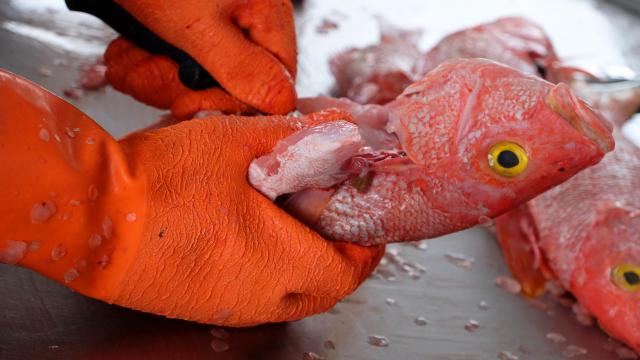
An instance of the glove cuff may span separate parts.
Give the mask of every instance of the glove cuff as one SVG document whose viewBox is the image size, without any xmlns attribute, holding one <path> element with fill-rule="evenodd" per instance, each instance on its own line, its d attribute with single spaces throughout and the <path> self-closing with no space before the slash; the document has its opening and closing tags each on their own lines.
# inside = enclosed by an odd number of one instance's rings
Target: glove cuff
<svg viewBox="0 0 640 360">
<path fill-rule="evenodd" d="M 107 133 L 79 110 L 47 91 L 12 74 L 0 71 L 0 97 L 6 105 L 0 113 L 0 148 L 4 149 L 0 161 L 0 168 L 5 176 L 0 176 L 0 252 L 0 261 L 30 268 L 81 293 L 107 301 L 133 259 L 145 214 L 145 183 L 143 174 L 128 162 L 126 151 Z"/>
</svg>

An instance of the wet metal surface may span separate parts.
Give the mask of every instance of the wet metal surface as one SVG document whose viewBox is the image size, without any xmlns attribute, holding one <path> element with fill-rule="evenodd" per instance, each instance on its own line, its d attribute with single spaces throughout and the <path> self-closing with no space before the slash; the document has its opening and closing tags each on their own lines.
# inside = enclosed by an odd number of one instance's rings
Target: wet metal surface
<svg viewBox="0 0 640 360">
<path fill-rule="evenodd" d="M 595 327 L 584 327 L 572 316 L 571 309 L 549 301 L 529 301 L 494 285 L 495 277 L 508 274 L 492 234 L 482 227 L 427 242 L 428 247 L 409 244 L 391 246 L 385 263 L 357 292 L 337 305 L 332 311 L 302 321 L 243 329 L 214 330 L 209 326 L 158 317 L 104 304 L 84 297 L 23 269 L 0 265 L 0 359 L 312 359 L 320 356 L 330 359 L 495 359 L 512 355 L 522 359 L 563 359 L 573 350 L 585 348 L 587 354 L 577 355 L 576 359 L 616 359 L 603 333 Z M 562 58 L 592 61 L 600 66 L 626 64 L 640 71 L 640 20 L 603 2 L 560 0 L 534 1 L 515 0 L 467 1 L 458 0 L 438 1 L 402 0 L 392 1 L 315 1 L 307 1 L 297 14 L 300 50 L 299 92 L 305 96 L 329 92 L 332 84 L 327 65 L 328 56 L 349 45 L 361 46 L 378 40 L 380 18 L 403 27 L 424 29 L 422 48 L 426 49 L 447 32 L 505 15 L 525 15 L 541 23 L 551 36 Z M 59 94 L 72 85 L 82 64 L 94 61 L 114 34 L 91 17 L 66 12 L 61 0 L 19 1 L 11 0 L 0 3 L 0 66 L 32 79 Z M 153 122 L 161 114 L 107 88 L 72 101 L 117 137 Z"/>
</svg>

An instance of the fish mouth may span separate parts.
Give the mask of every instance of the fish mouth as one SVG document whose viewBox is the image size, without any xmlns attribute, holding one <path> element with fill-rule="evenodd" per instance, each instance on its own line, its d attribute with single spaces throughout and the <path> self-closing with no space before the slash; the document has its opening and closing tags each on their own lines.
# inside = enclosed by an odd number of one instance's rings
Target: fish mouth
<svg viewBox="0 0 640 360">
<path fill-rule="evenodd" d="M 615 144 L 612 134 L 612 125 L 594 110 L 576 96 L 568 85 L 561 83 L 553 87 L 546 97 L 545 102 L 551 109 L 565 120 L 579 132 L 594 142 L 604 154 L 614 150 Z"/>
</svg>

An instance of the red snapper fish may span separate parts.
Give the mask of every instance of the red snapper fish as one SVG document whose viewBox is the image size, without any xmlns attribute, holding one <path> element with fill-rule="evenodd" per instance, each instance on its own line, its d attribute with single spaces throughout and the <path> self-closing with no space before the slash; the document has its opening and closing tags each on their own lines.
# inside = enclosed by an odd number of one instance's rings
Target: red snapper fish
<svg viewBox="0 0 640 360">
<path fill-rule="evenodd" d="M 495 230 L 507 263 L 512 273 L 520 281 L 524 295 L 533 296 L 544 293 L 547 281 L 559 282 L 565 290 L 571 292 L 581 306 L 597 319 L 600 326 L 611 336 L 623 341 L 640 353 L 640 191 L 640 150 L 624 137 L 618 127 L 614 127 L 615 151 L 606 155 L 600 163 L 581 172 L 566 182 L 542 194 L 523 205 L 497 218 L 495 222 Z M 581 89 L 583 94 L 616 126 L 620 126 L 640 106 L 640 93 L 636 88 L 613 93 Z"/>
<path fill-rule="evenodd" d="M 445 37 L 435 46 L 416 61 L 414 72 L 419 76 L 423 75 L 433 69 L 445 60 L 455 58 L 487 58 L 505 64 L 528 74 L 534 74 L 544 77 L 549 70 L 553 68 L 558 59 L 550 40 L 541 27 L 530 20 L 520 17 L 505 17 L 492 22 L 465 29 L 451 34 Z"/>
<path fill-rule="evenodd" d="M 280 202 L 285 209 L 330 239 L 354 242 L 366 245 L 431 238 L 467 228 L 499 215 L 568 179 L 579 171 L 598 162 L 614 145 L 609 125 L 573 94 L 566 84 L 554 85 L 539 78 L 488 60 L 476 59 L 459 59 L 445 62 L 408 88 L 395 100 L 384 106 L 376 105 L 362 106 L 348 101 L 325 98 L 301 100 L 298 108 L 304 113 L 339 106 L 354 115 L 354 123 L 347 119 L 299 131 L 276 146 L 273 152 L 253 161 L 249 169 L 249 182 L 265 195 Z"/>
<path fill-rule="evenodd" d="M 496 220 L 497 235 L 512 273 L 521 281 L 523 292 L 531 297 L 543 292 L 547 281 L 555 279 L 574 295 L 580 304 L 595 316 L 602 327 L 611 335 L 626 342 L 640 352 L 640 318 L 638 314 L 640 263 L 639 212 L 640 204 L 637 192 L 640 182 L 634 174 L 640 173 L 640 152 L 616 131 L 617 148 L 599 164 L 586 170 L 558 187 L 507 213 Z M 449 35 L 417 61 L 416 73 L 425 73 L 448 58 L 476 56 L 494 59 L 531 74 L 542 76 L 553 82 L 568 81 L 581 97 L 585 98 L 616 126 L 620 126 L 640 106 L 640 89 L 630 89 L 623 91 L 600 91 L 581 80 L 596 78 L 589 73 L 560 64 L 549 40 L 540 27 L 522 18 L 506 18 Z"/>
<path fill-rule="evenodd" d="M 547 77 L 555 82 L 560 75 L 567 75 L 567 70 L 559 67 L 558 60 L 551 42 L 540 26 L 527 19 L 519 17 L 507 17 L 456 32 L 445 37 L 428 52 L 422 55 L 417 47 L 418 31 L 410 31 L 395 29 L 388 26 L 383 29 L 380 42 L 364 48 L 350 48 L 330 59 L 330 66 L 336 80 L 338 96 L 345 97 L 362 104 L 376 103 L 383 104 L 393 100 L 411 83 L 418 80 L 445 60 L 456 58 L 487 58 L 515 68 L 525 73 Z"/>
<path fill-rule="evenodd" d="M 339 96 L 346 97 L 360 104 L 383 104 L 393 100 L 408 86 L 416 80 L 412 70 L 421 54 L 417 46 L 417 41 L 420 35 L 419 31 L 403 30 L 397 29 L 386 25 L 382 31 L 380 42 L 364 48 L 350 48 L 331 58 L 330 63 L 330 68 L 336 80 L 336 89 Z"/>
</svg>

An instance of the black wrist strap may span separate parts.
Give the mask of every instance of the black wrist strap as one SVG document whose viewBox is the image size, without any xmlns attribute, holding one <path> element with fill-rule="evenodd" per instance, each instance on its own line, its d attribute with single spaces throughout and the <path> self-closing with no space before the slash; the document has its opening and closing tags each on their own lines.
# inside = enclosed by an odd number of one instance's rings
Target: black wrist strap
<svg viewBox="0 0 640 360">
<path fill-rule="evenodd" d="M 179 66 L 178 74 L 181 82 L 186 86 L 194 90 L 200 90 L 220 85 L 217 81 L 194 59 L 187 53 L 165 41 L 147 28 L 117 3 L 111 0 L 65 0 L 67 7 L 71 10 L 84 12 L 95 16 L 99 18 L 132 43 L 150 53 L 169 57 L 175 61 Z"/>
</svg>

